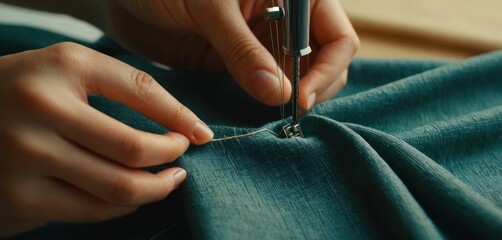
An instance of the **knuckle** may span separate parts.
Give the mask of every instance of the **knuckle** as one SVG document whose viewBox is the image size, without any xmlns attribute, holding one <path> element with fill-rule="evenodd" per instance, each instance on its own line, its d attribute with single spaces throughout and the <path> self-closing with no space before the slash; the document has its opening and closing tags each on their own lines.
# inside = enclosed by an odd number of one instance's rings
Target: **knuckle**
<svg viewBox="0 0 502 240">
<path fill-rule="evenodd" d="M 246 66 L 252 59 L 252 54 L 256 51 L 257 47 L 252 39 L 246 38 L 241 36 L 236 38 L 229 42 L 227 54 L 226 59 L 228 59 L 227 63 L 230 67 L 230 70 L 234 68 L 231 66 Z"/>
<path fill-rule="evenodd" d="M 181 104 L 179 104 L 173 113 L 171 120 L 172 125 L 176 126 L 180 126 L 184 125 L 187 121 L 187 116 L 189 115 L 190 111 L 188 108 Z"/>
<path fill-rule="evenodd" d="M 126 134 L 123 136 L 122 143 L 123 154 L 122 159 L 121 159 L 123 163 L 131 167 L 142 167 L 138 165 L 144 154 L 145 150 L 145 145 L 143 142 L 142 137 L 134 135 L 134 136 L 130 134 Z"/>
<path fill-rule="evenodd" d="M 51 46 L 46 49 L 50 52 L 51 59 L 50 57 L 51 64 L 56 67 L 65 69 L 80 66 L 87 57 L 87 48 L 78 44 L 70 42 L 63 42 Z"/>
<path fill-rule="evenodd" d="M 61 111 L 68 107 L 68 104 L 60 100 L 63 93 L 55 94 L 54 93 L 61 90 L 61 85 L 47 79 L 41 79 L 36 75 L 25 73 L 20 75 L 17 79 L 9 84 L 9 97 L 12 97 L 11 101 L 15 101 L 16 105 L 30 113 L 35 114 L 38 116 L 45 116 L 64 113 Z M 57 58 L 67 58 L 59 56 L 60 57 L 52 57 L 52 59 Z M 55 60 L 59 62 L 64 60 Z M 57 53 L 52 55 L 58 55 Z"/>
<path fill-rule="evenodd" d="M 132 178 L 126 177 L 122 176 L 124 177 L 119 177 L 115 182 L 112 191 L 112 198 L 111 200 L 115 203 L 119 205 L 127 206 L 129 205 L 133 205 L 134 202 L 139 193 L 139 188 L 138 188 L 136 183 Z"/>
<path fill-rule="evenodd" d="M 136 69 L 132 71 L 131 76 L 132 81 L 133 81 L 137 96 L 142 100 L 148 100 L 155 92 L 157 88 L 156 83 L 152 76 L 151 76 L 145 72 L 137 69 Z"/>
</svg>

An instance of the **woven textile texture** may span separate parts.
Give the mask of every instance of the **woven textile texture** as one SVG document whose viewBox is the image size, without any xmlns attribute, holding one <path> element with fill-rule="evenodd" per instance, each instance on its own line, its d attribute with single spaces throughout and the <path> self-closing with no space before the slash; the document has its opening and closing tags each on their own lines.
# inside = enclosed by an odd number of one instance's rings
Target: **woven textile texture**
<svg viewBox="0 0 502 240">
<path fill-rule="evenodd" d="M 149 239 L 161 232 L 155 239 L 175 239 L 191 237 L 206 239 L 363 239 L 384 238 L 413 239 L 468 238 L 500 239 L 502 235 L 502 51 L 457 62 L 355 59 L 350 67 L 348 85 L 338 96 L 317 106 L 300 121 L 305 138 L 283 139 L 265 131 L 244 137 L 209 143 L 203 146 L 192 147 L 173 164 L 188 169 L 189 176 L 182 188 L 161 202 L 146 206 L 131 215 L 102 223 L 84 224 L 54 223 L 11 239 Z M 265 128 L 278 132 L 282 123 L 278 108 L 265 107 L 249 97 L 227 75 L 162 70 L 140 58 L 126 52 L 106 39 L 89 46 L 151 73 L 167 90 L 209 124 L 217 137 L 233 136 Z M 46 46 L 60 41 L 71 40 L 54 34 L 21 27 L 0 26 L 0 54 L 4 54 Z M 98 96 L 90 96 L 89 101 L 96 108 L 136 128 L 157 133 L 166 133 L 166 129 L 128 108 Z M 168 166 L 158 166 L 147 170 L 156 171 Z"/>
</svg>

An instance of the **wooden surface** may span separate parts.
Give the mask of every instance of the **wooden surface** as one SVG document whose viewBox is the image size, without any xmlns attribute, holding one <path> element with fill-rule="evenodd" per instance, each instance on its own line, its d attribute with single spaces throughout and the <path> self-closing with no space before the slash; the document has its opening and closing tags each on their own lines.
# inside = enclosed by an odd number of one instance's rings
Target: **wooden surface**
<svg viewBox="0 0 502 240">
<path fill-rule="evenodd" d="M 361 47 L 356 56 L 386 58 L 424 58 L 447 59 L 460 59 L 481 53 L 502 49 L 502 0 L 479 0 L 475 1 L 459 0 L 340 0 L 361 39 Z"/>
</svg>

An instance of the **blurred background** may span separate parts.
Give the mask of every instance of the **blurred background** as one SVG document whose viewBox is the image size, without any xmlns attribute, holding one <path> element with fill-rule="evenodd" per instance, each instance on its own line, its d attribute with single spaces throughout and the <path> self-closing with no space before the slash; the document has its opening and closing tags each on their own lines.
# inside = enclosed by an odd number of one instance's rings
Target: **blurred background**
<svg viewBox="0 0 502 240">
<path fill-rule="evenodd" d="M 340 0 L 361 39 L 361 47 L 356 56 L 362 57 L 381 58 L 411 58 L 434 59 L 460 59 L 486 52 L 502 49 L 502 0 L 419 0 Z M 100 31 L 87 23 L 62 15 L 45 13 L 18 8 L 0 4 L 0 22 L 27 25 L 62 33 L 86 41 L 94 41 L 102 35 Z"/>
<path fill-rule="evenodd" d="M 502 1 L 498 0 L 364 0 L 340 0 L 358 33 L 362 43 L 358 55 L 373 57 L 454 59 L 460 59 L 486 52 L 502 49 Z"/>
<path fill-rule="evenodd" d="M 37 11 L 30 10 L 0 3 L 0 23 L 16 24 L 21 25 L 30 26 L 63 34 L 82 40 L 92 42 L 102 36 L 102 32 L 98 29 L 87 23 L 68 16 Z"/>
</svg>

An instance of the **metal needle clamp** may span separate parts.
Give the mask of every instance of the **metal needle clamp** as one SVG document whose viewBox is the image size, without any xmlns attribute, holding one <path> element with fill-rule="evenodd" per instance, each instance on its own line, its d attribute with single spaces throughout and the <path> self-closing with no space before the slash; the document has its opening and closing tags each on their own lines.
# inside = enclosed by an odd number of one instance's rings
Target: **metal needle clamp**
<svg viewBox="0 0 502 240">
<path fill-rule="evenodd" d="M 282 45 L 284 53 L 292 58 L 292 93 L 292 123 L 283 127 L 283 132 L 286 137 L 303 137 L 299 121 L 299 92 L 300 70 L 300 57 L 304 56 L 310 53 L 311 49 L 309 45 L 309 36 L 310 32 L 309 28 L 310 24 L 310 0 L 284 0 L 284 8 L 278 7 L 271 7 L 266 9 L 264 15 L 266 20 L 271 21 L 276 20 L 274 21 L 282 20 L 283 24 L 283 41 Z"/>
</svg>

